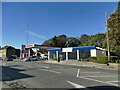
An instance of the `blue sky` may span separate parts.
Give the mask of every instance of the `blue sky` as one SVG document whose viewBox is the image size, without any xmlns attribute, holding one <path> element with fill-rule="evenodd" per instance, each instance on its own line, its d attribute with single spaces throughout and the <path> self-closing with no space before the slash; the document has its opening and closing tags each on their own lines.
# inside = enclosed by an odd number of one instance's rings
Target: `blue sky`
<svg viewBox="0 0 120 90">
<path fill-rule="evenodd" d="M 11 45 L 19 49 L 21 44 L 26 44 L 27 40 L 26 38 L 27 36 L 27 28 L 29 31 L 29 44 L 34 44 L 34 43 L 38 44 L 42 44 L 45 40 L 49 39 L 54 36 L 57 35 L 57 36 L 63 34 L 68 35 L 66 36 L 80 37 L 81 34 L 86 34 L 90 35 L 95 34 L 101 32 L 105 32 L 105 12 L 107 12 L 109 14 L 113 13 L 116 10 L 117 6 L 117 2 L 107 2 L 109 3 L 102 2 L 93 2 L 85 3 L 81 2 L 77 3 L 73 2 L 54 3 L 52 2 L 48 3 L 38 2 L 15 2 L 9 2 L 11 3 L 5 2 L 2 5 L 2 36 L 2 45 Z"/>
</svg>

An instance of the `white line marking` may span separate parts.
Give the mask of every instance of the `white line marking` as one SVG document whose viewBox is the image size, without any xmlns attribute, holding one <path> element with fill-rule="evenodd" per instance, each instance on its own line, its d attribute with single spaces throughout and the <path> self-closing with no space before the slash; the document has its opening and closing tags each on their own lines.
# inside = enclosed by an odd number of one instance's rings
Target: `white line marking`
<svg viewBox="0 0 120 90">
<path fill-rule="evenodd" d="M 67 82 L 76 88 L 84 88 L 86 87 L 81 85 L 71 82 L 72 81 L 67 81 Z"/>
<path fill-rule="evenodd" d="M 79 72 L 82 73 L 100 73 L 109 74 L 111 73 L 101 72 Z"/>
<path fill-rule="evenodd" d="M 94 79 L 81 76 L 78 78 L 81 78 L 89 80 L 98 82 L 106 84 L 109 84 L 115 86 L 119 86 L 116 84 L 110 83 L 98 80 Z"/>
<path fill-rule="evenodd" d="M 115 68 L 107 68 L 99 67 L 95 67 L 97 68 L 104 69 L 108 70 L 106 69 L 113 70 L 118 70 L 118 68 L 113 69 Z"/>
<path fill-rule="evenodd" d="M 61 74 L 61 72 L 54 71 L 52 70 L 40 69 L 38 70 L 41 70 L 46 71 L 54 73 Z"/>
<path fill-rule="evenodd" d="M 83 73 L 101 73 L 99 72 L 80 72 Z"/>
<path fill-rule="evenodd" d="M 116 77 L 118 75 L 103 75 L 101 76 L 84 76 L 87 77 Z"/>
<path fill-rule="evenodd" d="M 112 83 L 116 82 L 120 82 L 120 81 L 106 81 L 110 83 L 110 82 L 114 82 Z"/>
<path fill-rule="evenodd" d="M 51 67 L 42 66 L 38 66 L 41 67 L 45 68 L 49 68 Z"/>
<path fill-rule="evenodd" d="M 105 83 L 107 83 L 118 87 L 120 85 L 112 83 L 108 82 Z"/>
<path fill-rule="evenodd" d="M 80 69 L 78 69 L 77 76 L 75 77 L 79 77 Z"/>
</svg>

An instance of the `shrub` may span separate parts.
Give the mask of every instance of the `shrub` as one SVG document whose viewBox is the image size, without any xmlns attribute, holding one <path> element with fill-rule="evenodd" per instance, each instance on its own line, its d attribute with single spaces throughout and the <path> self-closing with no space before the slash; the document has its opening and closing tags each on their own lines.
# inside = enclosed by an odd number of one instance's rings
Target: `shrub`
<svg viewBox="0 0 120 90">
<path fill-rule="evenodd" d="M 88 60 L 92 62 L 105 64 L 107 63 L 108 57 L 106 56 L 101 56 L 97 57 L 91 57 L 87 58 L 90 59 Z M 120 63 L 120 57 L 114 56 L 110 56 L 110 61 L 108 62 L 113 63 Z"/>
<path fill-rule="evenodd" d="M 92 60 L 97 60 L 97 58 L 95 57 L 90 57 L 87 59 Z"/>
<path fill-rule="evenodd" d="M 113 63 L 119 63 L 120 57 L 116 56 L 110 56 L 110 62 Z"/>
<path fill-rule="evenodd" d="M 98 63 L 106 64 L 107 60 L 107 57 L 89 57 L 89 61 L 93 62 Z"/>
</svg>

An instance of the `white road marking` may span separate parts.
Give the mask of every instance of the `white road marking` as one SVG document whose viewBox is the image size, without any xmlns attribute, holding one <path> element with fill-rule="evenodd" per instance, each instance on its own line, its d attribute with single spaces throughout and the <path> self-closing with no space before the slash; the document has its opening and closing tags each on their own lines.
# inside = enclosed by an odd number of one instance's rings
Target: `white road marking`
<svg viewBox="0 0 120 90">
<path fill-rule="evenodd" d="M 97 68 L 104 69 L 108 70 L 106 69 L 113 70 L 118 70 L 118 68 L 107 68 L 99 67 L 95 67 Z"/>
<path fill-rule="evenodd" d="M 41 67 L 45 68 L 49 68 L 51 67 L 42 66 L 38 66 Z"/>
<path fill-rule="evenodd" d="M 89 74 L 94 73 L 100 73 L 109 74 L 111 73 L 101 72 L 79 72 L 82 73 L 91 73 Z"/>
<path fill-rule="evenodd" d="M 78 78 L 83 78 L 84 79 L 93 81 L 103 83 L 105 84 L 109 84 L 115 86 L 119 86 L 116 84 L 111 83 L 98 80 L 94 79 L 81 76 Z"/>
<path fill-rule="evenodd" d="M 120 82 L 120 81 L 107 81 L 107 83 L 116 85 L 117 84 L 113 84 L 116 83 Z M 119 87 L 119 84 L 118 85 Z"/>
<path fill-rule="evenodd" d="M 79 77 L 80 69 L 78 69 L 77 74 L 76 78 L 77 77 Z"/>
<path fill-rule="evenodd" d="M 101 76 L 84 76 L 87 77 L 116 77 L 118 75 L 103 75 Z"/>
<path fill-rule="evenodd" d="M 59 72 L 51 70 L 43 69 L 38 69 L 41 70 L 46 71 L 54 73 L 61 74 L 61 72 Z"/>
<path fill-rule="evenodd" d="M 112 83 L 116 82 L 120 82 L 120 81 L 106 81 L 109 82 L 114 82 Z"/>
<path fill-rule="evenodd" d="M 71 82 L 72 81 L 67 81 L 67 82 L 76 88 L 84 88 L 86 87 L 81 85 Z"/>
<path fill-rule="evenodd" d="M 120 85 L 108 82 L 105 82 L 111 85 L 117 86 L 118 87 Z"/>
<path fill-rule="evenodd" d="M 101 73 L 99 72 L 80 72 L 83 73 Z"/>
</svg>

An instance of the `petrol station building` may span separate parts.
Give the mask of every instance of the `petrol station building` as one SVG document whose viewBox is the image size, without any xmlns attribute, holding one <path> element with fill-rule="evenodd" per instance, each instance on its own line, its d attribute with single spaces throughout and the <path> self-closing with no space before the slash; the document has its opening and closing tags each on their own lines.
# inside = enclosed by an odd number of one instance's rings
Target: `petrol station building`
<svg viewBox="0 0 120 90">
<path fill-rule="evenodd" d="M 21 55 L 20 55 L 22 59 L 26 57 L 29 57 L 31 55 L 30 50 L 30 49 L 34 48 L 36 49 L 43 48 L 47 50 L 48 58 L 48 60 L 53 60 L 60 61 L 60 60 L 62 56 L 62 60 L 72 60 L 70 59 L 75 60 L 80 60 L 82 58 L 92 57 L 101 56 L 106 56 L 106 54 L 107 50 L 94 46 L 86 46 L 70 47 L 56 47 L 41 45 L 35 44 L 31 44 L 27 46 L 23 45 L 22 44 L 21 51 Z M 25 49 L 27 49 L 27 53 L 26 55 Z"/>
<path fill-rule="evenodd" d="M 107 51 L 108 50 L 104 49 L 94 46 L 80 46 L 78 47 L 71 47 L 59 48 L 55 48 L 47 49 L 48 53 L 48 60 L 52 60 L 53 59 L 49 57 L 51 57 L 51 53 L 55 52 L 54 53 L 55 57 L 56 55 L 56 60 L 59 61 L 60 57 L 60 55 L 63 55 L 64 57 L 63 61 L 64 60 L 72 60 L 70 59 L 75 60 L 81 60 L 82 57 L 82 59 L 85 58 L 91 57 L 102 56 L 106 56 L 107 55 Z"/>
<path fill-rule="evenodd" d="M 42 48 L 47 49 L 60 48 L 64 48 L 62 47 L 55 47 L 42 45 L 36 44 L 31 44 L 27 45 L 21 45 L 21 50 L 20 57 L 21 59 L 31 56 L 31 54 L 30 49 L 34 49 L 33 48 L 37 50 L 38 49 Z"/>
<path fill-rule="evenodd" d="M 84 56 L 86 57 L 90 57 L 90 50 L 93 50 L 97 48 L 94 46 L 81 46 L 79 47 L 69 47 L 61 48 L 57 48 L 47 49 L 48 53 L 48 60 L 52 59 L 49 57 L 51 56 L 50 53 L 55 52 L 56 54 L 56 60 L 59 61 L 60 57 L 59 58 L 59 53 L 61 56 L 61 52 L 63 54 L 65 58 L 63 59 L 68 60 L 72 59 L 76 60 L 80 60 L 81 57 L 84 57 L 80 55 L 83 53 L 87 54 Z M 74 57 L 75 58 L 70 58 L 70 57 Z M 82 52 L 82 53 L 81 54 L 81 52 Z"/>
</svg>

